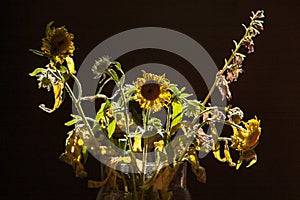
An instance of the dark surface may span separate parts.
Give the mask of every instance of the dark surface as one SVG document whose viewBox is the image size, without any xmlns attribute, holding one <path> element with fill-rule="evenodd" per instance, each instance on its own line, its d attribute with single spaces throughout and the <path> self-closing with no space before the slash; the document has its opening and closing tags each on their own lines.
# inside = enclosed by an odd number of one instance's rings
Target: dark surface
<svg viewBox="0 0 300 200">
<path fill-rule="evenodd" d="M 66 101 L 57 112 L 48 115 L 37 108 L 40 103 L 52 104 L 52 94 L 38 89 L 36 81 L 28 75 L 35 67 L 45 65 L 47 61 L 30 53 L 27 49 L 40 47 L 45 25 L 51 20 L 55 20 L 57 26 L 66 25 L 70 32 L 75 33 L 75 61 L 78 66 L 93 48 L 108 37 L 128 29 L 147 26 L 165 27 L 179 31 L 191 37 L 201 44 L 210 54 L 219 68 L 223 65 L 223 61 L 230 53 L 233 38 L 238 40 L 244 32 L 241 23 L 247 23 L 251 10 L 264 9 L 266 13 L 266 29 L 255 41 L 255 53 L 249 56 L 244 63 L 245 71 L 237 83 L 232 84 L 233 104 L 238 105 L 245 111 L 245 118 L 251 118 L 256 114 L 262 121 L 263 136 L 257 150 L 259 162 L 250 169 L 246 169 L 244 165 L 237 171 L 213 159 L 211 154 L 200 161 L 207 171 L 208 179 L 207 184 L 200 184 L 189 172 L 188 187 L 193 199 L 300 199 L 300 193 L 298 188 L 300 175 L 299 146 L 299 101 L 299 80 L 300 68 L 299 53 L 300 19 L 299 14 L 300 3 L 293 1 L 272 2 L 227 0 L 219 1 L 166 1 L 145 3 L 145 1 L 96 1 L 92 2 L 84 1 L 11 1 L 2 4 L 1 19 L 1 138 L 1 168 L 2 174 L 0 199 L 80 199 L 91 200 L 96 198 L 97 190 L 87 189 L 87 180 L 76 179 L 70 166 L 61 162 L 57 159 L 64 149 L 64 142 L 68 128 L 63 125 L 72 111 L 70 102 Z M 131 54 L 121 60 L 123 64 L 128 66 L 145 61 L 161 61 L 167 64 L 179 65 L 185 63 L 174 57 L 174 61 L 164 58 L 163 54 L 137 52 L 137 55 Z M 91 156 L 86 166 L 92 178 L 100 175 L 96 161 Z M 203 96 L 207 93 L 204 89 Z"/>
</svg>

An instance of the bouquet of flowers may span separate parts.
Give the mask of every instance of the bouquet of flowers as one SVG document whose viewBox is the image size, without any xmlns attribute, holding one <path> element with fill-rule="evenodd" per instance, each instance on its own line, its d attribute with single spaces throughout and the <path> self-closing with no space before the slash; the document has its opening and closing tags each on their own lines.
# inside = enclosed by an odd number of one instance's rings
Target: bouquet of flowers
<svg viewBox="0 0 300 200">
<path fill-rule="evenodd" d="M 46 35 L 42 40 L 41 50 L 30 50 L 35 54 L 45 57 L 50 61 L 45 67 L 35 69 L 30 75 L 37 78 L 39 88 L 45 88 L 49 91 L 53 91 L 55 101 L 53 107 L 49 108 L 42 104 L 39 107 L 46 112 L 51 113 L 58 109 L 68 95 L 77 109 L 77 114 L 71 114 L 72 119 L 64 124 L 73 127 L 66 140 L 66 148 L 60 159 L 73 167 L 76 177 L 84 178 L 88 176 L 84 168 L 89 152 L 99 157 L 102 163 L 102 176 L 100 181 L 88 180 L 88 188 L 102 188 L 101 198 L 112 199 L 173 199 L 171 188 L 182 187 L 182 182 L 176 183 L 176 179 L 185 165 L 189 163 L 194 174 L 200 182 L 206 182 L 206 171 L 200 164 L 198 155 L 212 151 L 215 158 L 222 162 L 226 162 L 231 167 L 239 169 L 243 162 L 247 162 L 247 167 L 252 166 L 257 160 L 255 149 L 258 143 L 261 133 L 260 121 L 257 117 L 244 121 L 243 112 L 239 107 L 233 106 L 220 107 L 208 103 L 214 90 L 218 88 L 223 98 L 228 100 L 232 98 L 229 85 L 238 80 L 239 75 L 243 72 L 242 65 L 246 56 L 239 51 L 244 47 L 248 54 L 255 52 L 253 39 L 263 30 L 264 11 L 252 12 L 251 20 L 248 26 L 244 25 L 245 33 L 239 42 L 234 41 L 234 48 L 230 57 L 226 59 L 223 67 L 216 75 L 215 81 L 204 101 L 190 98 L 191 94 L 185 93 L 185 88 L 181 88 L 168 80 L 168 74 L 155 74 L 144 71 L 130 84 L 125 83 L 125 74 L 120 63 L 105 56 L 100 57 L 91 68 L 99 82 L 98 92 L 91 96 L 83 96 L 82 84 L 76 76 L 75 64 L 72 58 L 75 48 L 73 41 L 74 36 L 64 27 L 55 28 L 52 21 L 46 27 Z M 87 117 L 82 106 L 83 101 L 95 101 L 99 105 L 95 118 Z M 219 137 L 218 124 L 228 125 L 232 131 L 229 137 Z M 111 96 L 102 91 L 110 82 L 114 82 L 115 88 Z M 69 80 L 73 80 L 79 94 L 74 93 L 69 84 Z M 231 151 L 237 152 L 239 156 L 236 162 L 231 157 Z M 160 112 L 165 112 L 165 119 L 158 118 L 156 114 Z"/>
</svg>

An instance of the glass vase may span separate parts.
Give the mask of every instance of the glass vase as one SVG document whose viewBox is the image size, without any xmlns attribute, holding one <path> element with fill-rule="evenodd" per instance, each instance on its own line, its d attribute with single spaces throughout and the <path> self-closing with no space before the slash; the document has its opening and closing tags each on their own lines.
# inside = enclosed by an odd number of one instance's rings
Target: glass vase
<svg viewBox="0 0 300 200">
<path fill-rule="evenodd" d="M 115 190 L 107 190 L 106 186 L 101 187 L 98 193 L 96 200 L 130 200 L 139 199 L 149 200 L 147 199 L 154 200 L 192 200 L 186 184 L 187 174 L 187 163 L 182 163 L 179 167 L 173 178 L 170 183 L 168 190 L 163 194 L 159 191 L 155 191 L 151 188 L 148 190 L 138 190 L 135 194 L 132 192 L 123 190 L 124 186 L 124 182 L 120 179 L 116 181 L 117 186 Z M 129 181 L 128 185 L 133 185 Z"/>
</svg>

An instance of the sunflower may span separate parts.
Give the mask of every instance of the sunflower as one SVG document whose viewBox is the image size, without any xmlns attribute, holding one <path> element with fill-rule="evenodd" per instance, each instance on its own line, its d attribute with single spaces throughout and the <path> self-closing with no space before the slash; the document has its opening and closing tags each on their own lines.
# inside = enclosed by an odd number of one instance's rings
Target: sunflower
<svg viewBox="0 0 300 200">
<path fill-rule="evenodd" d="M 167 89 L 168 89 L 170 85 L 170 80 L 166 79 L 164 75 L 159 76 L 154 74 L 148 73 L 142 70 L 143 76 L 143 78 L 137 78 L 136 82 L 134 82 L 134 87 L 135 85 L 136 91 L 134 96 L 134 100 L 138 101 L 140 105 L 141 108 L 155 112 L 160 111 L 163 106 L 167 106 L 170 102 L 171 94 Z"/>
<path fill-rule="evenodd" d="M 245 131 L 241 129 L 237 129 L 236 127 L 233 127 L 234 133 L 233 137 L 232 135 L 233 142 L 232 147 L 237 150 L 241 151 L 249 149 L 253 149 L 257 144 L 260 136 L 261 134 L 260 119 L 259 121 L 256 117 L 253 119 L 248 120 L 248 122 L 243 122 L 244 126 L 245 124 L 246 129 Z"/>
<path fill-rule="evenodd" d="M 42 45 L 41 49 L 46 56 L 60 63 L 63 63 L 65 59 L 69 56 L 72 56 L 75 49 L 75 47 L 72 41 L 74 37 L 74 35 L 70 33 L 68 33 L 67 29 L 64 27 L 55 28 L 51 28 L 51 26 L 53 22 L 49 23 L 46 29 L 46 37 L 42 39 Z"/>
</svg>

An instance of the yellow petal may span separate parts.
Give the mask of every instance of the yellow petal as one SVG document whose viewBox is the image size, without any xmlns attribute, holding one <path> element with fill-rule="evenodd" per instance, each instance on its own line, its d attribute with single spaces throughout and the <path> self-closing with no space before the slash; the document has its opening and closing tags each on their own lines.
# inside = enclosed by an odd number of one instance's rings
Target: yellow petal
<svg viewBox="0 0 300 200">
<path fill-rule="evenodd" d="M 83 140 L 81 139 L 78 140 L 78 145 L 81 146 L 83 145 Z"/>
<path fill-rule="evenodd" d="M 250 162 L 246 167 L 247 168 L 248 168 L 257 162 L 257 158 L 256 154 L 254 158 L 253 156 L 253 158 Z"/>
<path fill-rule="evenodd" d="M 221 158 L 220 151 L 220 145 L 218 141 L 213 147 L 212 150 L 214 156 L 218 161 L 222 162 L 226 162 L 226 158 L 224 157 L 225 158 Z"/>
<path fill-rule="evenodd" d="M 139 134 L 134 137 L 133 151 L 137 152 L 141 152 L 142 151 L 141 140 L 142 134 Z"/>
<path fill-rule="evenodd" d="M 229 142 L 225 141 L 224 153 L 226 160 L 228 163 L 230 167 L 233 167 L 237 165 L 232 161 L 228 145 L 228 143 Z"/>
<path fill-rule="evenodd" d="M 154 142 L 154 145 L 158 151 L 162 152 L 164 147 L 164 142 L 165 141 L 161 140 L 157 142 Z"/>
</svg>

